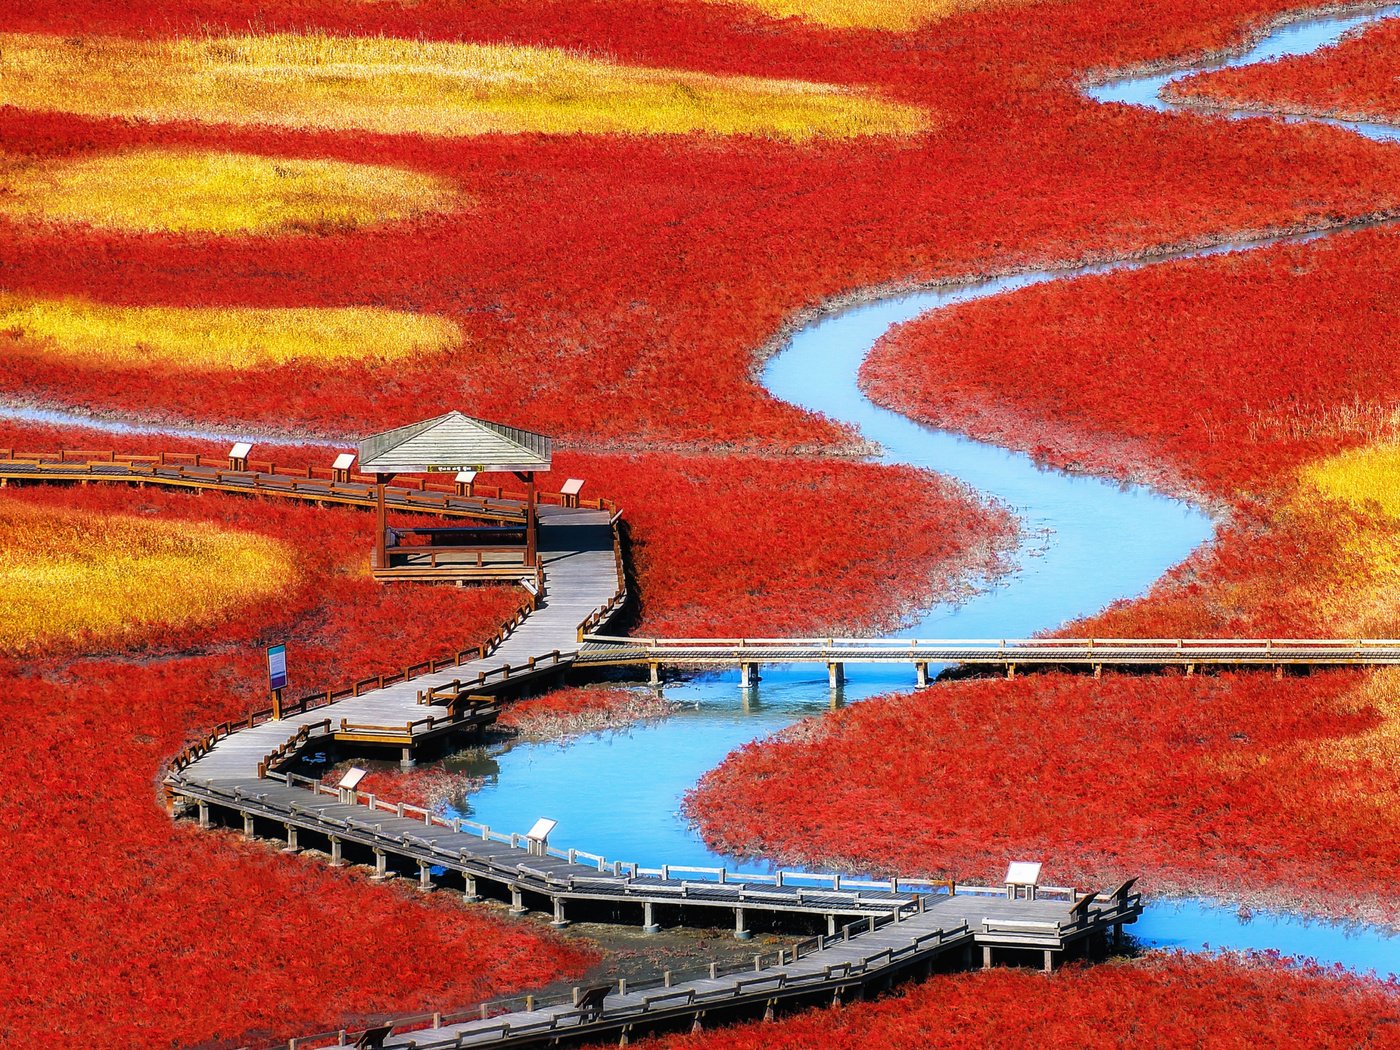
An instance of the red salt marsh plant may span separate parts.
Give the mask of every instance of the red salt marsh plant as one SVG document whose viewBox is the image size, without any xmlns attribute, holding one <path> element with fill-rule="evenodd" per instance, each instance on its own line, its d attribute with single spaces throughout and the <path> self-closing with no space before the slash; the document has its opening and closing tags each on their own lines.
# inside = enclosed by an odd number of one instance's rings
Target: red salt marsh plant
<svg viewBox="0 0 1400 1050">
<path fill-rule="evenodd" d="M 0 835 L 9 863 L 0 939 L 27 945 L 24 966 L 0 968 L 0 1042 L 234 1046 L 451 1002 L 468 1002 L 580 972 L 592 959 L 588 951 L 441 899 L 428 901 L 308 862 L 282 857 L 237 838 L 171 824 L 152 784 L 162 767 L 192 736 L 265 702 L 261 645 L 285 640 L 292 655 L 293 691 L 392 670 L 405 660 L 473 644 L 493 631 L 520 600 L 510 588 L 382 588 L 363 572 L 364 516 L 246 498 L 117 488 L 10 487 L 0 497 L 0 512 L 116 523 L 136 515 L 172 530 L 237 529 L 286 547 L 297 572 L 277 601 L 227 607 L 215 628 L 150 622 L 139 634 L 108 639 L 109 658 L 62 658 L 46 645 L 25 661 L 0 660 L 0 754 L 9 778 L 7 802 L 17 816 Z M 347 970 L 326 964 L 326 944 L 367 963 Z M 384 956 L 385 930 L 420 950 Z M 153 575 L 155 591 L 170 582 Z M 205 655 L 178 655 L 193 646 Z"/>
<path fill-rule="evenodd" d="M 542 696 L 513 702 L 506 707 L 496 724 L 514 733 L 522 740 L 564 742 L 575 736 L 612 729 L 620 729 L 635 723 L 664 717 L 675 711 L 675 704 L 653 689 L 592 686 L 557 689 Z"/>
<path fill-rule="evenodd" d="M 1000 969 L 937 977 L 889 998 L 837 1008 L 814 1010 L 786 1018 L 778 1025 L 754 1023 L 652 1042 L 669 1050 L 861 1050 L 873 1046 L 901 1050 L 979 1046 L 1109 1048 L 1158 1048 L 1205 1047 L 1235 1050 L 1284 1045 L 1312 1050 L 1339 1050 L 1391 1046 L 1400 1020 L 1400 992 L 1394 983 L 1286 963 L 1267 956 L 1200 956 L 1154 953 L 1146 957 L 1090 967 L 1069 966 L 1050 978 L 1028 970 Z"/>
<path fill-rule="evenodd" d="M 660 12 L 600 3 L 566 19 L 552 7 L 461 10 L 460 5 L 303 5 L 266 14 L 275 29 L 289 21 L 355 33 L 494 40 L 527 32 L 655 66 L 789 75 L 874 90 L 948 114 L 945 126 L 916 140 L 817 143 L 634 136 L 483 136 L 447 144 L 418 136 L 151 123 L 10 109 L 0 115 L 0 131 L 18 166 L 77 163 L 144 150 L 201 151 L 394 167 L 460 190 L 474 206 L 315 236 L 221 237 L 76 229 L 23 218 L 6 222 L 0 252 L 10 291 L 50 303 L 85 297 L 115 310 L 373 309 L 424 316 L 461 329 L 460 342 L 415 341 L 420 350 L 387 363 L 299 356 L 268 373 L 230 368 L 221 375 L 146 353 L 98 363 L 71 352 L 25 350 L 0 362 L 0 389 L 100 408 L 187 419 L 232 418 L 336 432 L 355 419 L 371 428 L 420 416 L 449 387 L 469 391 L 476 413 L 578 439 L 635 447 L 786 449 L 849 446 L 851 435 L 766 397 L 751 381 L 755 352 L 799 312 L 866 287 L 937 280 L 1068 257 L 1141 252 L 1170 242 L 1216 238 L 1235 230 L 1326 223 L 1399 205 L 1394 152 L 1330 130 L 1195 121 L 1089 103 L 1071 88 L 1084 71 L 1224 43 L 1280 4 L 1242 3 L 1122 10 L 1081 2 L 975 13 L 915 37 L 835 33 L 791 22 L 762 28 L 723 5 L 677 5 Z M 83 8 L 92 25 L 129 38 L 246 21 L 244 6 L 212 3 L 179 13 Z M 68 26 L 72 10 L 44 6 L 11 20 L 26 29 Z"/>
<path fill-rule="evenodd" d="M 723 852 L 751 852 L 790 863 L 946 877 L 983 884 L 1002 875 L 1008 855 L 1042 858 L 1063 884 L 1104 887 L 1136 875 L 1147 892 L 1205 894 L 1229 900 L 1264 901 L 1319 913 L 1394 923 L 1400 916 L 1385 888 L 1387 874 L 1400 860 L 1400 777 L 1393 759 L 1400 726 L 1394 674 L 1339 671 L 1277 681 L 1265 673 L 1213 677 L 1033 675 L 1013 681 L 965 681 L 863 703 L 744 747 L 704 778 L 686 804 L 709 844 Z M 871 747 L 870 741 L 901 741 L 899 746 Z"/>
<path fill-rule="evenodd" d="M 910 609 L 961 597 L 1005 569 L 1005 554 L 1017 542 L 1017 524 L 1008 513 L 949 480 L 917 470 L 820 459 L 655 454 L 614 456 L 557 453 L 554 474 L 540 477 L 543 490 L 557 489 L 568 476 L 585 479 L 585 498 L 607 497 L 623 509 L 634 578 L 630 588 L 640 610 L 639 631 L 670 634 L 867 633 L 875 627 L 892 627 Z M 313 524 L 334 519 L 344 530 L 324 558 L 355 566 L 365 602 L 384 592 L 366 576 L 372 526 L 369 514 L 302 510 Z M 0 445 L 41 450 L 75 446 L 108 449 L 115 439 L 98 433 L 11 424 L 0 426 Z M 155 436 L 116 440 L 122 452 L 194 451 L 227 452 L 227 445 L 193 443 Z M 282 449 L 264 445 L 255 449 L 290 470 L 331 463 L 334 449 Z M 292 513 L 278 500 L 241 504 L 242 520 L 254 521 L 263 513 Z M 111 491 L 109 507 L 123 507 L 121 491 Z M 482 476 L 485 484 L 510 479 Z M 219 506 L 238 509 L 236 499 Z"/>
<path fill-rule="evenodd" d="M 1346 448 L 1400 437 L 1394 405 L 1400 400 L 1400 354 L 1396 354 L 1394 285 L 1400 274 L 1400 235 L 1388 230 L 1368 231 L 1044 284 L 937 312 L 900 327 L 880 342 L 862 370 L 862 382 L 873 397 L 918 419 L 1036 452 L 1053 463 L 1121 476 L 1150 478 L 1179 489 L 1229 501 L 1242 493 L 1266 492 L 1289 480 L 1303 464 Z"/>
<path fill-rule="evenodd" d="M 1393 123 L 1400 120 L 1400 23 L 1392 18 L 1352 31 L 1333 46 L 1308 54 L 1191 76 L 1170 85 L 1170 95 L 1182 101 L 1205 108 L 1226 107 Z"/>
</svg>

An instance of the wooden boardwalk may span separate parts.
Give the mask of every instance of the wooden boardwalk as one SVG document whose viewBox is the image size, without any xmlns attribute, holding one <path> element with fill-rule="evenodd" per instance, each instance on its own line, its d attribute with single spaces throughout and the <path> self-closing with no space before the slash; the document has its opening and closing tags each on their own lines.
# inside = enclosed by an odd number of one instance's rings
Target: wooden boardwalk
<svg viewBox="0 0 1400 1050">
<path fill-rule="evenodd" d="M 454 1047 L 497 1048 L 630 1039 L 660 1031 L 692 1028 L 762 1015 L 787 1007 L 840 1003 L 888 989 L 900 981 L 992 962 L 994 953 L 1006 950 L 1009 937 L 1036 941 L 1014 949 L 1047 955 L 1072 950 L 1085 959 L 1103 956 L 1125 922 L 1132 922 L 1140 910 L 1140 899 L 1127 888 L 1118 897 L 1080 898 L 1075 908 L 1063 898 L 1009 901 L 999 889 L 978 888 L 955 895 L 922 898 L 920 910 L 853 922 L 834 932 L 755 956 L 752 965 L 711 966 L 694 974 L 667 973 L 657 981 L 576 988 L 570 996 L 547 1000 L 525 997 L 482 1004 L 469 1012 L 410 1016 L 374 1031 L 386 1047 L 423 1050 Z M 347 1043 L 349 1032 L 323 1032 L 296 1040 L 299 1048 Z"/>
<path fill-rule="evenodd" d="M 944 640 L 832 638 L 684 639 L 641 638 L 588 634 L 576 657 L 579 667 L 648 666 L 655 681 L 663 667 L 739 668 L 745 685 L 753 683 L 762 664 L 825 664 L 833 687 L 842 684 L 848 664 L 909 664 L 915 669 L 919 685 L 927 685 L 929 665 L 992 666 L 1013 676 L 1018 668 L 1088 668 L 1098 674 L 1105 668 L 1181 668 L 1189 674 L 1205 667 L 1282 669 L 1286 667 L 1400 666 L 1400 640 L 1350 639 L 966 639 Z"/>
<path fill-rule="evenodd" d="M 602 501 L 575 507 L 562 500 L 540 506 L 540 569 L 521 572 L 531 603 L 489 644 L 342 689 L 304 697 L 278 711 L 255 712 L 243 723 L 222 725 L 177 757 L 165 781 L 172 800 L 184 800 L 203 824 L 230 823 L 250 835 L 276 835 L 292 850 L 319 848 L 332 864 L 366 863 L 381 877 L 414 878 L 422 888 L 509 900 L 514 914 L 542 909 L 560 927 L 577 918 L 636 924 L 650 931 L 668 924 L 725 925 L 744 938 L 755 928 L 814 927 L 823 932 L 772 959 L 756 958 L 752 970 L 667 976 L 659 986 L 591 990 L 582 1002 L 488 1004 L 467 1017 L 401 1019 L 402 1034 L 374 1033 L 393 1046 L 513 1046 L 636 1034 L 674 1024 L 727 1018 L 788 1003 L 827 1002 L 878 989 L 901 976 L 993 961 L 996 953 L 1030 954 L 1048 969 L 1070 951 L 1094 956 L 1142 911 L 1130 883 L 1107 895 L 1061 887 L 1011 899 L 1004 890 L 900 879 L 876 881 L 802 872 L 740 873 L 719 869 L 645 868 L 375 798 L 326 787 L 289 769 L 301 752 L 333 741 L 401 747 L 405 761 L 426 740 L 490 722 L 501 700 L 581 662 L 654 662 L 666 642 L 597 636 L 627 599 L 616 508 Z M 0 481 L 156 484 L 372 507 L 375 487 L 353 477 L 279 473 L 272 464 L 236 470 L 196 457 L 122 457 L 84 453 L 30 457 L 0 449 Z M 438 515 L 515 524 L 524 520 L 523 504 L 508 495 L 389 487 L 387 505 Z M 788 651 L 781 642 L 743 652 L 756 662 Z M 342 1043 L 345 1032 L 292 1041 L 306 1046 Z"/>
</svg>

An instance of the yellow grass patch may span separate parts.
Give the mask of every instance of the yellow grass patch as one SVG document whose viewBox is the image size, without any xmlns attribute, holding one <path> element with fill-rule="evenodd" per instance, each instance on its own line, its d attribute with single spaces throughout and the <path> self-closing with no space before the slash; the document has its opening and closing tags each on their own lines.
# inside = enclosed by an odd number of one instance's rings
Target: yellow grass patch
<svg viewBox="0 0 1400 1050">
<path fill-rule="evenodd" d="M 797 18 L 836 28 L 866 28 L 906 31 L 963 12 L 1009 3 L 1025 3 L 1029 0 L 900 0 L 709 0 L 709 2 L 731 3 L 750 8 L 774 18 Z"/>
<path fill-rule="evenodd" d="M 490 133 L 701 133 L 763 135 L 799 141 L 820 137 L 915 133 L 927 126 L 923 110 L 832 85 L 626 66 L 557 49 L 291 34 L 155 41 L 103 38 L 80 40 L 25 34 L 0 34 L 0 105 L 159 121 L 190 120 L 240 125 L 266 125 L 457 136 Z"/>
<path fill-rule="evenodd" d="M 1304 486 L 1299 500 L 1314 513 L 1326 513 L 1326 503 L 1309 498 L 1309 492 L 1348 505 L 1360 513 L 1354 521 L 1347 518 L 1345 532 L 1338 528 L 1340 549 L 1348 553 L 1355 568 L 1348 578 L 1329 581 L 1339 635 L 1396 637 L 1400 630 L 1400 490 L 1400 445 L 1385 443 L 1345 452 L 1306 467 L 1302 475 Z"/>
<path fill-rule="evenodd" d="M 323 160 L 284 159 L 239 153 L 161 149 L 143 149 L 30 165 L 8 164 L 0 190 L 0 213 L 18 219 L 87 224 L 102 228 L 139 232 L 170 231 L 220 234 L 314 232 L 353 228 L 369 223 L 404 219 L 463 206 L 463 199 L 450 181 L 393 167 Z"/>
<path fill-rule="evenodd" d="M 1370 507 L 1390 517 L 1400 518 L 1400 444 L 1380 444 L 1346 452 L 1309 466 L 1304 474 L 1305 479 L 1326 495 L 1362 508 Z"/>
<path fill-rule="evenodd" d="M 297 577 L 289 548 L 275 540 L 202 522 L 175 522 L 28 505 L 0 501 L 0 651 L 20 652 L 80 645 L 111 645 L 138 641 L 158 625 L 199 626 L 215 623 L 239 604 L 274 596 Z"/>
<path fill-rule="evenodd" d="M 0 350 L 66 361 L 89 367 L 172 367 L 194 370 L 245 370 L 297 363 L 324 364 L 345 361 L 387 363 L 413 355 L 444 350 L 461 343 L 461 329 L 445 317 L 374 308 L 199 308 L 110 306 L 76 298 L 46 299 L 0 292 Z"/>
</svg>

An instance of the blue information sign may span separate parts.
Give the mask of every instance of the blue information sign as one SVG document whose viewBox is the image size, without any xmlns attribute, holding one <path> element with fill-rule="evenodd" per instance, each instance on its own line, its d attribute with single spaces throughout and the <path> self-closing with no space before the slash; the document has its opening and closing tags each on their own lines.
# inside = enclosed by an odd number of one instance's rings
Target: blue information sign
<svg viewBox="0 0 1400 1050">
<path fill-rule="evenodd" d="M 284 688 L 287 683 L 286 648 L 284 644 L 268 646 L 267 652 L 269 683 L 269 688 L 274 691 Z"/>
</svg>

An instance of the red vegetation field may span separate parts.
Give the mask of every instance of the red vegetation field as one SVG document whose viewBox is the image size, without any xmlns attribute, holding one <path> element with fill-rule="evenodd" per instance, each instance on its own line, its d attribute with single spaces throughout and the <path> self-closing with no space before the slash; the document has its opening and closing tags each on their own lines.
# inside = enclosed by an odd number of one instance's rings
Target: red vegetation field
<svg viewBox="0 0 1400 1050">
<path fill-rule="evenodd" d="M 1231 509 L 1216 542 L 1170 575 L 1146 602 L 1128 603 L 1075 629 L 1121 636 L 1393 636 L 1400 627 L 1393 604 L 1395 519 L 1387 510 L 1317 492 L 1303 469 L 1343 450 L 1386 447 L 1396 439 L 1400 379 L 1394 330 L 1400 237 L 1388 230 L 1369 231 L 1044 285 L 938 313 L 903 326 L 879 344 L 861 374 L 873 397 L 919 418 L 1020 448 L 1061 466 L 1157 483 Z"/>
<path fill-rule="evenodd" d="M 1384 885 L 1400 859 L 1400 837 L 1386 832 L 1400 813 L 1400 780 L 1391 752 L 1400 729 L 1393 679 L 1341 672 L 1280 681 L 1259 674 L 1215 678 L 1034 676 L 1016 681 L 974 681 L 863 703 L 737 751 L 704 779 L 688 803 L 711 844 L 727 851 L 750 849 L 793 862 L 947 876 L 974 883 L 1000 878 L 1010 855 L 1043 859 L 1052 883 L 1102 888 L 1139 874 L 1145 890 L 1286 901 L 1313 911 L 1396 922 L 1400 914 Z"/>
<path fill-rule="evenodd" d="M 1338 44 L 1309 55 L 1288 57 L 1267 63 L 1195 75 L 1173 84 L 1170 90 L 1180 100 L 1205 107 L 1221 106 L 1391 123 L 1400 121 L 1400 22 L 1390 18 L 1343 37 Z"/>
<path fill-rule="evenodd" d="M 250 607 L 209 635 L 156 637 L 140 651 L 102 659 L 4 661 L 0 741 L 10 812 L 0 844 L 9 861 L 0 939 L 24 947 L 24 965 L 0 968 L 0 1042 L 234 1045 L 262 1032 L 286 1037 L 335 1020 L 465 1001 L 578 972 L 590 959 L 579 949 L 454 904 L 371 885 L 362 878 L 171 823 L 158 803 L 157 772 L 192 734 L 261 703 L 262 643 L 288 641 L 294 690 L 391 669 L 406 655 L 446 651 L 485 636 L 519 601 L 509 589 L 379 588 L 363 574 L 363 516 L 225 496 L 97 488 L 10 488 L 4 498 L 226 523 L 271 534 L 295 546 L 306 575 L 281 608 Z M 421 947 L 413 953 L 384 953 L 386 930 Z M 347 971 L 326 954 L 332 944 L 338 957 L 376 960 Z M 170 656 L 173 644 L 205 654 Z"/>
<path fill-rule="evenodd" d="M 301 365 L 221 376 L 135 367 L 103 372 L 13 356 L 0 364 L 0 391 L 98 407 L 191 419 L 226 418 L 339 434 L 404 422 L 456 404 L 465 390 L 477 415 L 636 449 L 681 443 L 723 449 L 806 448 L 845 440 L 833 427 L 772 400 L 750 380 L 754 353 L 794 313 L 863 286 L 944 278 L 1067 257 L 1140 252 L 1165 243 L 1212 239 L 1232 230 L 1319 224 L 1399 206 L 1396 153 L 1329 129 L 1229 126 L 1089 103 L 1070 86 L 1084 71 L 1222 45 L 1239 34 L 1239 23 L 1288 7 L 1284 0 L 1118 6 L 1079 2 L 988 10 L 914 34 L 845 33 L 769 23 L 721 5 L 687 4 L 652 10 L 632 4 L 462 6 L 312 3 L 257 15 L 257 25 L 558 44 L 616 55 L 619 60 L 862 84 L 937 112 L 941 130 L 914 140 L 791 145 L 750 139 L 494 136 L 458 140 L 143 124 L 6 110 L 0 116 L 7 155 L 27 162 L 141 145 L 182 145 L 396 164 L 457 180 L 478 206 L 461 214 L 318 237 L 242 238 L 115 234 L 13 222 L 0 225 L 0 261 L 10 287 L 31 295 L 88 295 L 110 303 L 281 306 L 373 304 L 445 314 L 463 327 L 464 350 L 394 365 L 391 373 Z M 247 4 L 210 2 L 183 8 L 40 4 L 2 20 L 9 28 L 67 31 L 170 34 L 249 22 Z"/>
<path fill-rule="evenodd" d="M 918 139 L 792 145 L 755 139 L 490 136 L 460 140 L 152 124 L 0 109 L 5 164 L 25 165 L 141 146 L 205 148 L 402 166 L 455 181 L 475 205 L 460 214 L 311 237 L 131 235 L 0 220 L 0 265 L 7 292 L 135 305 L 386 307 L 443 314 L 462 327 L 464 347 L 385 368 L 299 364 L 217 376 L 168 366 L 87 367 L 21 354 L 0 358 L 0 395 L 113 412 L 347 437 L 454 408 L 543 431 L 603 454 L 560 456 L 560 466 L 628 509 L 644 629 L 707 633 L 849 631 L 934 596 L 937 566 L 985 567 L 1007 523 L 917 473 L 763 456 L 849 447 L 850 434 L 770 398 L 752 379 L 756 352 L 795 314 L 857 289 L 1221 239 L 1241 230 L 1322 225 L 1400 208 L 1400 153 L 1330 129 L 1200 120 L 1088 103 L 1072 85 L 1087 72 L 1223 47 L 1294 0 L 1007 5 L 905 34 L 824 31 L 712 4 L 295 2 L 201 0 L 185 5 L 40 0 L 0 15 L 3 31 L 169 37 L 248 28 L 555 44 L 638 63 L 849 83 L 930 108 L 939 130 Z M 431 898 L 427 902 L 169 822 L 154 803 L 156 773 L 193 731 L 242 712 L 257 694 L 259 646 L 271 636 L 292 642 L 294 684 L 318 685 L 465 643 L 494 627 L 502 595 L 378 589 L 347 567 L 362 557 L 363 521 L 354 515 L 145 492 L 72 494 L 20 494 L 105 508 L 131 502 L 266 529 L 306 551 L 304 584 L 283 604 L 204 631 L 155 637 L 134 656 L 6 668 L 0 746 L 10 777 L 0 851 L 13 860 L 0 936 L 28 954 L 0 972 L 0 1041 L 22 1044 L 231 1043 L 530 985 L 584 965 L 581 953 Z M 1379 699 L 1349 700 L 1353 677 L 1296 682 L 1113 682 L 959 686 L 949 710 L 906 698 L 843 713 L 834 726 L 893 730 L 889 754 L 852 769 L 827 818 L 903 825 L 917 812 L 949 839 L 921 843 L 922 864 L 987 872 L 991 844 L 971 819 L 948 828 L 928 800 L 978 784 L 986 806 L 1024 788 L 989 752 L 983 717 L 1041 773 L 1016 833 L 1085 877 L 1142 866 L 1081 824 L 1082 844 L 1063 838 L 1064 811 L 1099 811 L 1108 790 L 1160 800 L 1133 830 L 1160 886 L 1213 884 L 1250 863 L 1249 885 L 1312 891 L 1330 863 L 1358 894 L 1376 887 L 1361 859 L 1394 866 L 1393 835 L 1339 845 L 1343 831 L 1366 831 L 1364 800 L 1316 787 L 1363 776 L 1393 815 L 1393 764 L 1353 750 L 1355 739 L 1382 731 Z M 1264 428 L 1292 418 L 1284 390 L 1334 406 L 1385 386 L 1392 362 L 1329 330 L 1342 355 L 1323 367 L 1288 348 L 1244 346 L 1253 374 L 1217 354 L 1175 358 L 1149 409 L 1140 392 L 1164 363 L 1133 368 L 1131 388 L 1091 367 L 1064 386 L 1066 347 L 1016 354 L 1015 395 L 986 378 L 983 403 L 1063 424 L 1043 439 L 1046 456 L 1127 447 L 1213 494 L 1272 484 L 1273 475 L 1339 443 L 1306 435 L 1254 453 L 1221 398 L 1244 399 Z M 829 1045 L 877 1017 L 888 1042 L 926 1042 L 955 1016 L 1088 1042 L 1134 1012 L 1168 1034 L 1231 1005 L 1228 1036 L 1259 1044 L 1270 1032 L 1331 1033 L 1350 1046 L 1395 1011 L 1380 991 L 1296 976 L 1178 961 L 1065 975 L 1058 984 L 1020 973 L 963 978 L 855 1014 L 806 1016 L 787 1028 L 794 1044 Z M 1376 331 L 1389 330 L 1383 279 L 1359 266 L 1353 287 L 1254 283 L 1251 298 L 1309 304 L 1314 322 L 1346 326 L 1337 300 L 1370 291 Z M 1112 728 L 1153 762 L 1108 747 L 1079 781 L 1062 772 L 1048 743 Z M 972 745 L 957 778 L 944 776 L 933 749 L 898 750 L 898 740 L 934 741 L 929 712 Z M 913 777 L 878 809 L 863 784 L 901 761 Z M 953 374 L 980 375 L 995 351 L 959 341 Z M 779 833 L 749 813 L 729 813 L 746 844 Z M 831 745 L 813 757 L 812 778 L 853 759 Z M 769 812 L 808 775 L 765 782 Z M 752 750 L 717 773 L 713 785 L 767 754 Z M 1232 457 L 1187 454 L 1223 434 Z M 994 701 L 1055 718 L 1017 722 Z M 1301 827 L 1331 852 L 1300 855 Z M 893 840 L 871 864 L 909 861 Z M 1200 375 L 1236 385 L 1217 397 Z M 416 950 L 386 951 L 390 933 Z M 1158 319 L 1192 306 L 1171 299 Z"/>
<path fill-rule="evenodd" d="M 1400 394 L 1395 285 L 1400 278 L 1400 236 L 1386 229 L 1329 236 L 1310 243 L 1286 245 L 1044 284 L 925 316 L 900 328 L 880 343 L 861 372 L 871 396 L 918 418 L 1025 449 L 1057 464 L 1105 474 L 1144 478 L 1225 500 L 1285 483 L 1300 465 L 1343 448 L 1394 437 L 1389 411 Z"/>
<path fill-rule="evenodd" d="M 1314 969 L 1282 966 L 1267 958 L 1154 955 L 1136 961 L 1064 969 L 1050 979 L 1026 970 L 1001 969 L 936 978 L 895 998 L 805 1013 L 778 1024 L 752 1024 L 656 1042 L 670 1050 L 860 1050 L 876 1046 L 893 1050 L 980 1047 L 1170 1048 L 1193 1047 L 1244 1050 L 1266 1045 L 1331 1050 L 1394 1046 L 1400 1026 L 1400 991 L 1392 984 Z"/>
<path fill-rule="evenodd" d="M 642 457 L 563 457 L 556 479 L 570 473 L 590 479 L 586 493 L 605 494 L 624 509 L 638 583 L 641 633 L 701 636 L 867 633 L 874 624 L 893 627 L 902 611 L 959 596 L 967 586 L 1001 570 L 1001 554 L 1015 544 L 1016 524 L 1003 509 L 986 504 L 961 485 L 913 469 L 798 458 L 775 460 L 744 456 L 692 457 L 655 454 Z"/>
<path fill-rule="evenodd" d="M 955 597 L 1003 568 L 1003 554 L 1016 543 L 1017 526 L 1008 513 L 952 482 L 920 471 L 837 460 L 667 455 L 595 456 L 557 454 L 554 473 L 540 478 L 544 489 L 557 488 L 568 477 L 584 478 L 584 496 L 610 498 L 624 510 L 640 613 L 639 631 L 660 634 L 868 633 L 875 626 L 894 626 L 902 611 Z M 227 446 L 149 437 L 140 439 L 0 422 L 0 446 L 43 450 L 63 447 L 118 448 L 122 451 L 226 451 Z M 340 546 L 306 552 L 312 560 L 366 566 L 371 532 L 368 516 L 351 516 Z M 329 449 L 262 447 L 256 452 L 293 466 L 328 465 L 335 454 Z M 381 601 L 384 591 L 361 577 L 357 601 Z M 240 521 L 253 521 L 261 512 L 231 504 Z M 436 646 L 433 636 L 419 636 L 424 647 Z M 113 507 L 132 497 L 112 494 Z"/>
<path fill-rule="evenodd" d="M 662 717 L 671 712 L 673 705 L 658 692 L 648 689 L 592 686 L 558 689 L 542 696 L 511 703 L 501 715 L 498 724 L 519 734 L 522 738 L 534 740 L 562 740 L 583 733 L 622 728 L 635 722 Z"/>
</svg>

